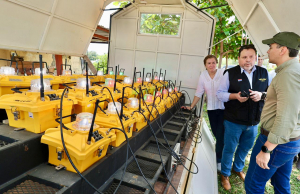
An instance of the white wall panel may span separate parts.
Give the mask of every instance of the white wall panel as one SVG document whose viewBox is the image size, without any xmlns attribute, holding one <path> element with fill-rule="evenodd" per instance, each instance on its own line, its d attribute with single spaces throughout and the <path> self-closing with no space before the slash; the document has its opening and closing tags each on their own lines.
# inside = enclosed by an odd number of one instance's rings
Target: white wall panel
<svg viewBox="0 0 300 194">
<path fill-rule="evenodd" d="M 137 69 L 137 71 L 141 71 L 141 73 L 144 67 L 145 69 L 145 75 L 144 73 L 145 77 L 147 72 L 151 73 L 153 68 L 154 70 L 155 68 L 156 61 L 155 59 L 156 53 L 154 52 L 146 52 L 136 51 L 135 62 L 135 66 Z"/>
<path fill-rule="evenodd" d="M 239 22 L 243 23 L 244 22 L 248 15 L 250 11 L 257 1 L 258 0 L 245 0 L 247 1 L 243 0 L 242 1 L 240 0 L 228 0 L 234 3 L 234 7 L 239 10 L 240 10 L 238 14 L 241 18 L 243 20 Z"/>
<path fill-rule="evenodd" d="M 134 53 L 133 51 L 127 50 L 116 49 L 115 52 L 114 59 L 115 57 L 115 65 L 110 67 L 115 67 L 116 65 L 120 65 L 120 68 L 124 68 L 125 70 L 125 74 L 128 76 L 133 77 L 133 73 Z"/>
<path fill-rule="evenodd" d="M 205 22 L 190 21 L 186 21 L 184 27 L 183 32 L 184 30 L 183 37 L 182 52 L 192 54 L 204 56 L 207 55 L 208 51 L 207 49 L 208 47 L 208 41 L 207 37 L 209 36 L 208 31 L 209 33 L 209 28 L 210 26 Z"/>
<path fill-rule="evenodd" d="M 165 69 L 167 71 L 166 74 L 166 80 L 171 80 L 174 82 L 177 77 L 178 65 L 179 55 L 171 54 L 158 53 L 157 57 L 157 61 L 156 72 L 160 73 L 159 72 L 161 67 L 163 73 Z"/>
<path fill-rule="evenodd" d="M 217 177 L 216 159 L 215 150 L 215 142 L 209 128 L 206 123 L 203 117 L 201 130 L 202 134 L 202 142 L 196 146 L 196 152 L 194 156 L 194 161 L 198 167 L 201 173 L 195 174 L 191 174 L 189 180 L 191 181 L 191 185 L 187 189 L 187 194 L 205 193 L 206 194 L 218 194 L 218 185 L 216 177 Z M 193 164 L 192 171 L 196 171 L 197 170 Z"/>
<path fill-rule="evenodd" d="M 192 88 L 196 88 L 198 83 L 199 77 L 202 71 L 205 69 L 203 63 L 203 59 L 205 58 L 198 56 L 194 56 L 182 55 L 181 57 L 179 73 L 178 80 L 181 80 L 182 82 L 182 86 L 190 87 Z"/>
<path fill-rule="evenodd" d="M 162 7 L 162 12 L 169 13 L 180 13 L 178 14 L 183 13 L 184 9 L 181 7 L 177 7 L 173 6 L 175 7 Z"/>
<path fill-rule="evenodd" d="M 299 14 L 300 0 L 262 0 L 249 0 L 245 1 L 241 0 L 227 0 L 229 4 L 240 21 L 245 26 L 243 26 L 245 30 L 255 45 L 258 51 L 262 55 L 267 55 L 268 46 L 261 44 L 262 40 L 274 36 L 277 32 L 289 31 L 294 32 L 300 35 Z M 256 9 L 252 9 L 255 5 Z"/>
<path fill-rule="evenodd" d="M 45 11 L 50 12 L 52 8 L 54 0 L 40 1 L 42 0 L 18 0 L 18 1 L 23 3 L 37 8 Z"/>
<path fill-rule="evenodd" d="M 187 11 L 185 15 L 185 18 L 188 19 L 202 20 L 205 21 L 197 15 L 189 11 Z"/>
<path fill-rule="evenodd" d="M 78 53 L 82 53 L 84 52 L 84 48 L 86 44 L 89 40 L 89 37 L 94 33 L 90 30 L 81 28 L 77 25 L 73 24 L 54 18 L 53 19 L 49 29 L 48 35 L 46 39 L 44 44 L 43 49 L 51 51 L 56 50 L 62 52 L 66 50 L 73 50 L 73 52 Z M 62 37 L 64 41 L 61 41 Z"/>
<path fill-rule="evenodd" d="M 271 16 L 276 22 L 278 26 L 281 31 L 292 31 L 296 32 L 300 35 L 299 15 L 299 11 L 300 1 L 298 0 L 279 1 L 275 3 L 274 2 L 273 0 L 263 0 L 263 2 Z M 297 14 L 295 18 L 295 16 L 296 12 Z"/>
<path fill-rule="evenodd" d="M 136 29 L 136 20 L 134 19 L 118 19 L 117 21 L 116 19 L 117 25 L 117 32 L 119 32 L 116 36 L 116 47 L 119 48 L 127 48 L 132 49 L 134 48 Z"/>
<path fill-rule="evenodd" d="M 87 1 L 77 0 L 48 0 L 44 1 L 38 0 L 0 0 L 0 48 L 4 49 L 28 51 L 33 52 L 81 56 L 85 55 L 93 34 L 103 12 L 104 0 L 91 0 Z"/>
<path fill-rule="evenodd" d="M 131 18 L 139 16 L 138 15 L 138 10 L 137 9 L 133 9 L 133 10 L 129 12 L 122 16 L 124 18 Z"/>
<path fill-rule="evenodd" d="M 150 6 L 152 7 L 148 6 L 143 6 L 145 7 L 142 6 L 140 7 L 139 8 L 139 12 L 141 13 L 145 12 L 146 13 L 159 13 L 161 10 L 160 6 Z"/>
<path fill-rule="evenodd" d="M 104 3 L 98 0 L 90 0 L 86 1 L 78 0 L 59 0 L 57 3 L 57 7 L 55 13 L 57 15 L 70 20 L 83 24 L 92 28 L 94 28 L 97 23 L 98 19 L 98 18 L 94 16 L 98 16 L 100 12 L 100 7 Z"/>
<path fill-rule="evenodd" d="M 274 36 L 276 33 L 276 32 L 273 26 L 268 21 L 267 17 L 263 11 L 260 7 L 257 7 L 253 13 L 251 19 L 252 20 L 249 20 L 247 24 L 247 28 L 251 33 L 251 35 L 255 37 L 259 37 L 260 40 L 267 39 Z M 255 45 L 263 52 L 266 53 L 269 48 L 269 46 L 261 43 L 263 42 L 261 41 L 257 41 L 253 40 L 254 43 L 255 41 Z M 257 25 L 260 24 L 260 28 L 259 32 L 257 29 Z M 265 33 L 260 33 L 263 32 Z"/>
<path fill-rule="evenodd" d="M 197 90 L 188 88 L 185 87 L 181 87 L 181 91 L 184 91 L 181 93 L 185 94 L 185 102 L 186 104 L 190 104 L 192 102 L 195 95 L 195 91 Z M 186 91 L 189 95 L 189 97 L 188 96 L 186 93 Z M 197 103 L 200 104 L 200 103 L 201 102 Z M 190 100 L 189 98 L 190 97 Z"/>
<path fill-rule="evenodd" d="M 166 52 L 179 53 L 180 51 L 181 38 L 176 37 L 172 38 L 174 37 L 159 37 L 158 50 L 160 52 Z"/>
<path fill-rule="evenodd" d="M 157 36 L 151 36 L 139 35 L 137 36 L 136 49 L 141 50 L 156 51 L 157 43 Z"/>
<path fill-rule="evenodd" d="M 25 7 L 17 5 L 7 1 L 1 1 L 0 8 L 0 14 L 6 17 L 0 17 L 0 45 L 5 45 L 14 47 L 25 48 L 38 49 L 39 44 L 43 34 L 48 19 L 47 15 L 44 14 L 37 11 L 30 10 Z"/>
<path fill-rule="evenodd" d="M 188 91 L 191 98 L 193 98 L 200 73 L 204 68 L 202 63 L 203 57 L 207 55 L 210 42 L 213 19 L 202 13 L 194 10 L 196 9 L 190 9 L 190 5 L 186 3 L 186 7 L 175 5 L 177 6 L 145 5 L 138 5 L 138 7 L 131 6 L 113 16 L 110 41 L 109 66 L 114 66 L 119 63 L 121 68 L 126 68 L 126 75 L 132 76 L 133 67 L 137 67 L 137 71 L 141 71 L 144 66 L 146 69 L 145 73 L 150 72 L 153 67 L 158 74 L 162 67 L 162 73 L 167 72 L 166 79 L 174 81 L 177 80 L 177 86 L 182 81 L 183 88 Z M 139 18 L 141 13 L 158 13 L 165 14 L 174 13 L 182 14 L 182 18 L 180 26 L 180 36 L 153 35 L 147 34 L 139 34 L 137 24 L 139 24 Z M 136 14 L 132 9 L 136 9 L 138 14 Z M 188 97 L 185 102 L 189 102 Z M 123 50 L 121 54 L 120 48 Z M 127 69 L 130 68 L 130 73 Z"/>
</svg>

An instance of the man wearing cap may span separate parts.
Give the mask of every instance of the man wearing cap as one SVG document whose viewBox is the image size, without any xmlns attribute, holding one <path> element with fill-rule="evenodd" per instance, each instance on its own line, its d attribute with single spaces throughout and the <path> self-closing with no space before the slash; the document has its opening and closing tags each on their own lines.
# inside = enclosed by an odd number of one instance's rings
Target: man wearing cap
<svg viewBox="0 0 300 194">
<path fill-rule="evenodd" d="M 263 44 L 270 45 L 268 52 L 270 62 L 277 65 L 276 74 L 267 91 L 267 96 L 261 118 L 261 132 L 253 149 L 248 170 L 245 181 L 245 188 L 247 193 L 264 193 L 264 189 L 267 181 L 271 178 L 271 183 L 274 187 L 275 193 L 290 193 L 290 178 L 294 156 L 300 151 L 300 64 L 297 58 L 299 50 L 300 40 L 300 36 L 292 32 L 283 32 L 276 34 L 272 39 L 263 40 Z"/>
</svg>

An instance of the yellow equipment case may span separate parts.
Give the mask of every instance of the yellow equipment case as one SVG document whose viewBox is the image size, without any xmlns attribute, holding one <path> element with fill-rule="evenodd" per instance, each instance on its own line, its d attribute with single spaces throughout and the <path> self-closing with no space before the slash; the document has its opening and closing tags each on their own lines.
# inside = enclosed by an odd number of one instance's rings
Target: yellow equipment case
<svg viewBox="0 0 300 194">
<path fill-rule="evenodd" d="M 64 142 L 70 156 L 77 169 L 82 172 L 98 161 L 106 155 L 108 147 L 111 142 L 116 140 L 115 130 L 113 129 L 111 130 L 103 128 L 99 128 L 99 126 L 95 125 L 93 130 L 92 137 L 90 142 L 88 142 L 89 130 L 91 125 L 90 120 L 87 128 L 85 121 L 80 120 L 76 119 L 76 122 L 68 123 L 63 126 L 68 129 L 63 129 Z M 76 172 L 68 159 L 62 143 L 61 137 L 61 133 L 60 128 L 49 128 L 41 138 L 41 142 L 48 145 L 49 153 L 49 158 L 48 162 L 54 165 L 59 167 L 57 168 L 65 167 L 67 171 Z M 81 115 L 86 115 L 88 113 L 81 113 Z M 80 113 L 77 117 L 77 119 L 80 115 Z M 83 127 L 79 126 L 83 124 Z M 89 114 L 93 116 L 90 112 Z"/>
</svg>

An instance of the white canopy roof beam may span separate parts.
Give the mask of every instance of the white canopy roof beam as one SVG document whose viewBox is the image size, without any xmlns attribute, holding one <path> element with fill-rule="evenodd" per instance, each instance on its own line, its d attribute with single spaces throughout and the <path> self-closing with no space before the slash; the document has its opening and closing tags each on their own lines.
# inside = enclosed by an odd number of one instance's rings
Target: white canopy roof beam
<svg viewBox="0 0 300 194">
<path fill-rule="evenodd" d="M 257 1 L 252 8 L 247 16 L 247 17 L 243 23 L 242 26 L 244 27 L 247 23 L 255 10 L 257 6 L 259 1 L 260 1 L 262 0 L 257 0 Z"/>
<path fill-rule="evenodd" d="M 273 18 L 270 14 L 269 12 L 262 1 L 259 1 L 258 3 L 260 7 L 261 7 L 263 11 L 266 15 L 268 19 L 276 31 L 277 33 L 281 32 L 279 28 Z"/>
</svg>

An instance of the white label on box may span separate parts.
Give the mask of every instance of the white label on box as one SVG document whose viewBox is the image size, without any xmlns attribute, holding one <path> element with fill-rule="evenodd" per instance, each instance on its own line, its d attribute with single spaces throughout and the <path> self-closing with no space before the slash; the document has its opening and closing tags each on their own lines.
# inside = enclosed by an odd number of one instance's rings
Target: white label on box
<svg viewBox="0 0 300 194">
<path fill-rule="evenodd" d="M 29 112 L 29 117 L 32 118 L 33 118 L 33 113 L 31 112 Z"/>
</svg>

